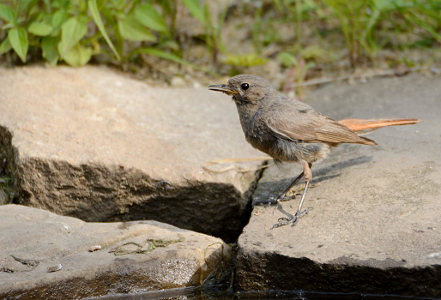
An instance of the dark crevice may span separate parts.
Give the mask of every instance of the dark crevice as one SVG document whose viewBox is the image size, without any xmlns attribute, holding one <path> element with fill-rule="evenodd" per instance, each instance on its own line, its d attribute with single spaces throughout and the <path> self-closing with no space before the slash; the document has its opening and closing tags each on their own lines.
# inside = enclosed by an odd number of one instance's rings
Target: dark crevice
<svg viewBox="0 0 441 300">
<path fill-rule="evenodd" d="M 18 194 L 17 187 L 19 186 L 17 174 L 17 168 L 18 152 L 16 148 L 12 146 L 12 140 L 13 134 L 5 127 L 0 125 L 0 178 L 3 182 L 0 186 L 7 194 L 9 198 L 10 203 L 18 203 Z"/>
<path fill-rule="evenodd" d="M 9 153 L 8 159 L 11 163 L 8 167 L 8 173 L 19 179 L 13 183 L 18 193 L 17 204 L 43 208 L 58 214 L 72 216 L 90 222 L 128 221 L 141 220 L 154 220 L 218 237 L 229 243 L 235 242 L 248 222 L 251 215 L 252 196 L 263 173 L 262 169 L 258 169 L 254 175 L 248 174 L 250 181 L 247 192 L 241 193 L 231 184 L 227 183 L 187 182 L 183 185 L 174 184 L 158 179 L 154 179 L 139 170 L 132 168 L 122 168 L 118 166 L 108 167 L 98 164 L 73 165 L 65 161 L 53 161 L 35 158 L 30 158 L 22 161 L 17 168 L 17 157 Z M 11 136 L 6 140 L 10 143 L 2 148 L 3 154 L 13 148 L 10 144 Z"/>
<path fill-rule="evenodd" d="M 269 160 L 265 160 L 261 165 L 260 168 L 256 171 L 255 175 L 255 179 L 250 186 L 248 190 L 245 194 L 246 200 L 247 198 L 247 203 L 243 214 L 241 218 L 240 227 L 240 231 L 237 235 L 235 239 L 236 242 L 243 230 L 249 222 L 250 220 L 253 208 L 253 197 L 258 185 L 261 178 L 262 178 L 265 171 L 269 164 Z"/>
</svg>

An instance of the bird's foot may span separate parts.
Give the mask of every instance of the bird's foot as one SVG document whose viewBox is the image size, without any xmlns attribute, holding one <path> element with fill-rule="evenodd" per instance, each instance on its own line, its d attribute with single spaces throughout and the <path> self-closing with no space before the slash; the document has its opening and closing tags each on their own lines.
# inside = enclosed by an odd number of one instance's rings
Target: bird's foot
<svg viewBox="0 0 441 300">
<path fill-rule="evenodd" d="M 294 214 L 296 215 L 291 215 L 289 218 L 285 217 L 279 218 L 277 223 L 272 226 L 271 229 L 273 229 L 284 226 L 290 224 L 291 224 L 292 227 L 296 225 L 300 217 L 302 217 L 307 214 L 308 214 L 311 208 L 308 208 L 302 211 L 298 211 Z"/>
<path fill-rule="evenodd" d="M 288 196 L 284 194 L 282 194 L 276 197 L 273 196 L 266 200 L 262 201 L 258 201 L 255 205 L 260 205 L 269 206 L 278 204 L 281 201 L 287 201 L 292 200 L 296 198 L 295 194 L 290 195 Z"/>
<path fill-rule="evenodd" d="M 276 198 L 277 202 L 282 201 L 287 201 L 292 200 L 296 198 L 296 194 L 286 195 L 286 193 L 284 193 L 280 195 Z"/>
</svg>

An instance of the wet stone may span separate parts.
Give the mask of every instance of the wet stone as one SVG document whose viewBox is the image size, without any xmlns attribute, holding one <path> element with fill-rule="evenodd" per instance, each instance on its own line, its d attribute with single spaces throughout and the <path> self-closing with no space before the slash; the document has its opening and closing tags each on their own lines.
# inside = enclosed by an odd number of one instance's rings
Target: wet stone
<svg viewBox="0 0 441 300">
<path fill-rule="evenodd" d="M 16 205 L 2 205 L 0 209 L 0 298 L 49 299 L 68 299 L 128 293 L 140 293 L 155 290 L 199 286 L 209 277 L 224 276 L 230 261 L 230 247 L 218 238 L 213 237 L 154 221 L 137 221 L 122 223 L 87 223 L 75 218 L 61 216 L 39 209 Z"/>
</svg>

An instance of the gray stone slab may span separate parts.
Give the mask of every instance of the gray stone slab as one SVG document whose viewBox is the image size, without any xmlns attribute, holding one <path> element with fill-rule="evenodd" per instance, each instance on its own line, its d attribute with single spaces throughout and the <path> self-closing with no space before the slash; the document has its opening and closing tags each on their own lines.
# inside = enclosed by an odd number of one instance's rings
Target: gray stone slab
<svg viewBox="0 0 441 300">
<path fill-rule="evenodd" d="M 237 285 L 239 289 L 297 289 L 334 292 L 352 292 L 413 295 L 441 297 L 441 82 L 439 77 L 431 78 L 416 74 L 404 77 L 371 80 L 353 85 L 337 84 L 326 86 L 311 93 L 307 101 L 317 110 L 335 119 L 352 118 L 372 118 L 411 117 L 420 118 L 423 122 L 412 126 L 382 128 L 367 136 L 377 142 L 379 146 L 342 145 L 335 149 L 327 159 L 313 165 L 313 182 L 303 206 L 312 208 L 308 214 L 300 219 L 297 225 L 270 229 L 280 218 L 295 213 L 300 198 L 269 207 L 255 206 L 250 220 L 238 242 L 239 249 L 237 271 Z M 255 203 L 279 194 L 301 170 L 298 165 L 284 165 L 280 167 L 273 165 L 265 171 L 253 197 Z M 301 194 L 304 184 L 300 183 L 297 188 L 297 193 Z"/>
<path fill-rule="evenodd" d="M 0 298 L 41 299 L 73 299 L 122 293 L 140 293 L 148 291 L 200 285 L 209 275 L 220 276 L 222 267 L 227 265 L 230 258 L 230 248 L 220 239 L 154 221 L 138 221 L 123 223 L 87 223 L 75 218 L 61 216 L 39 209 L 16 205 L 5 205 L 0 207 Z"/>
<path fill-rule="evenodd" d="M 174 89 L 153 87 L 107 68 L 89 66 L 76 69 L 65 67 L 54 68 L 34 66 L 0 70 L 0 157 L 16 191 L 19 203 L 90 221 L 153 219 L 232 240 L 240 233 L 249 198 L 256 177 L 253 171 L 243 172 L 236 168 L 215 174 L 202 168 L 205 163 L 216 159 L 252 157 L 259 155 L 243 138 L 234 102 L 203 87 Z M 261 162 L 250 162 L 242 168 L 255 169 Z"/>
</svg>

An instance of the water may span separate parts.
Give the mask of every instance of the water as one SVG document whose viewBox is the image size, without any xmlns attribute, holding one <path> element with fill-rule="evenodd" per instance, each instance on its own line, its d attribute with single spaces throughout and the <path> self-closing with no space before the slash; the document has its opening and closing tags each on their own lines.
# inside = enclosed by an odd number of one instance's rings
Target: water
<svg viewBox="0 0 441 300">
<path fill-rule="evenodd" d="M 113 295 L 98 298 L 103 299 L 142 300 L 158 299 L 165 300 L 218 300 L 265 299 L 263 300 L 278 299 L 307 300 L 371 300 L 377 299 L 392 300 L 419 300 L 438 299 L 440 298 L 417 297 L 409 296 L 387 295 L 362 294 L 352 293 L 325 293 L 302 291 L 283 291 L 279 290 L 257 291 L 235 292 L 231 290 L 222 290 L 224 291 L 202 289 L 198 287 L 191 287 L 187 288 L 173 289 L 161 291 L 155 291 L 138 294 L 126 295 Z"/>
</svg>

